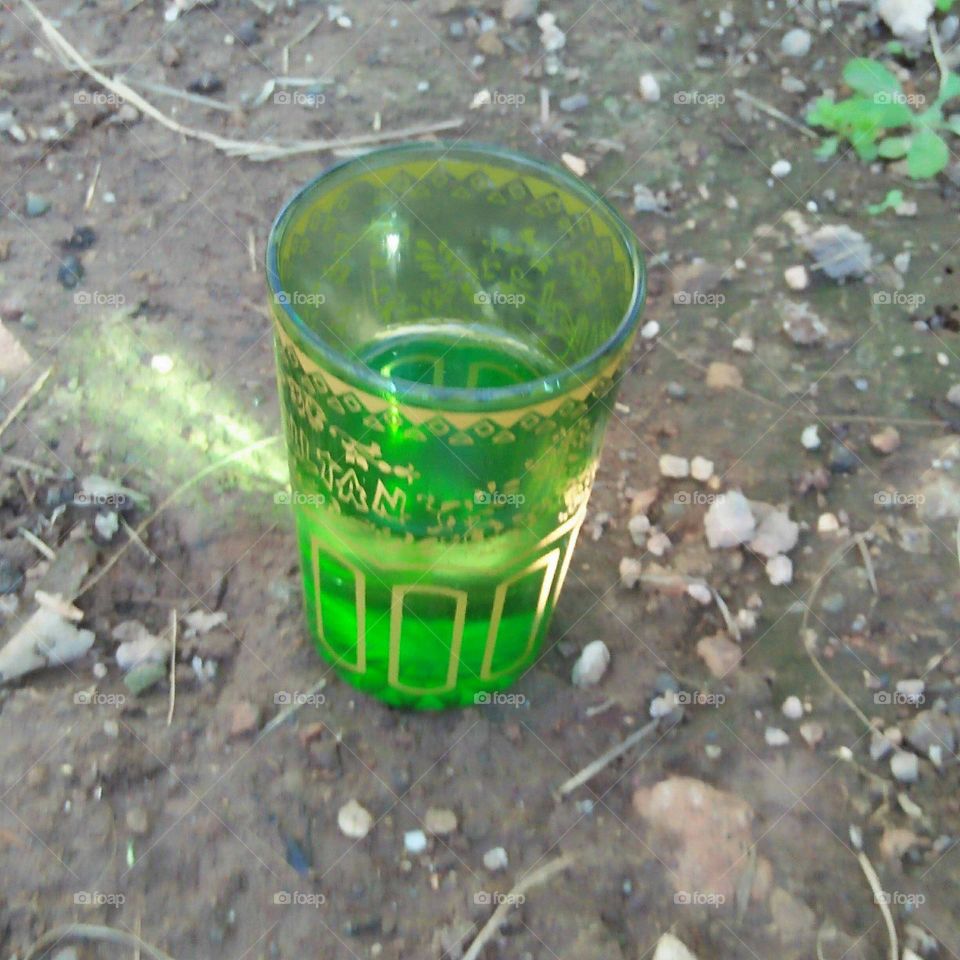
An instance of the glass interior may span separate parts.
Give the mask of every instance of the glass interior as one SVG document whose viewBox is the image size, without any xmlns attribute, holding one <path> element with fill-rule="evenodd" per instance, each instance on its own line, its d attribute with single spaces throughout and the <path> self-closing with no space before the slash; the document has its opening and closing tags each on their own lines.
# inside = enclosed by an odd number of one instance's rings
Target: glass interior
<svg viewBox="0 0 960 960">
<path fill-rule="evenodd" d="M 366 369 L 379 389 L 422 390 L 451 395 L 468 392 L 487 397 L 535 385 L 558 390 L 564 377 L 579 379 L 620 345 L 634 325 L 642 300 L 642 269 L 631 233 L 607 204 L 573 176 L 521 156 L 490 148 L 440 143 L 385 149 L 348 161 L 316 179 L 290 202 L 275 224 L 267 266 L 274 292 L 289 323 L 331 362 L 345 366 L 349 380 Z"/>
</svg>

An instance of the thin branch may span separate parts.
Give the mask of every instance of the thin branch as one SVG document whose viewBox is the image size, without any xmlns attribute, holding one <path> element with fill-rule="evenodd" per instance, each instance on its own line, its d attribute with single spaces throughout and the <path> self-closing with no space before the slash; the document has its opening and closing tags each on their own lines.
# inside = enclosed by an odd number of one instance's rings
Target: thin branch
<svg viewBox="0 0 960 960">
<path fill-rule="evenodd" d="M 261 162 L 309 153 L 372 145 L 398 139 L 409 139 L 428 134 L 462 127 L 463 119 L 458 117 L 443 121 L 376 133 L 360 134 L 344 138 L 283 142 L 251 141 L 222 137 L 212 132 L 182 124 L 162 112 L 118 77 L 110 78 L 91 64 L 62 34 L 31 0 L 20 1 L 39 23 L 47 39 L 58 55 L 72 61 L 78 68 L 104 87 L 165 127 L 181 135 L 210 144 L 227 155 L 245 157 L 252 161 Z"/>
<path fill-rule="evenodd" d="M 654 719 L 628 736 L 619 744 L 613 747 L 597 758 L 572 777 L 563 783 L 558 789 L 559 796 L 563 798 L 590 780 L 610 763 L 618 758 L 655 731 L 658 725 L 658 720 Z"/>
<path fill-rule="evenodd" d="M 30 388 L 10 411 L 7 416 L 0 425 L 0 437 L 10 425 L 29 403 L 41 390 L 52 371 L 53 367 L 48 367 L 38 378 Z"/>
<path fill-rule="evenodd" d="M 24 955 L 23 960 L 29 960 L 40 955 L 43 950 L 64 940 L 77 939 L 110 943 L 129 948 L 138 948 L 155 960 L 174 960 L 170 955 L 133 934 L 123 930 L 92 924 L 67 924 L 51 929 L 33 944 Z"/>
</svg>

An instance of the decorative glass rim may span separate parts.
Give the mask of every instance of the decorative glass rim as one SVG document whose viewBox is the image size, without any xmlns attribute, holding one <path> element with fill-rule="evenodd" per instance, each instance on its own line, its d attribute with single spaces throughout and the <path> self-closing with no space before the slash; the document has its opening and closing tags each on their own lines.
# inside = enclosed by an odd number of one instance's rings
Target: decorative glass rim
<svg viewBox="0 0 960 960">
<path fill-rule="evenodd" d="M 646 268 L 635 237 L 616 209 L 605 198 L 571 172 L 517 151 L 482 142 L 437 140 L 405 143 L 379 148 L 331 165 L 299 189 L 284 205 L 271 226 L 265 256 L 268 287 L 275 305 L 281 308 L 284 319 L 303 341 L 323 362 L 327 371 L 368 392 L 390 395 L 398 402 L 421 407 L 441 406 L 448 410 L 475 411 L 529 404 L 570 392 L 594 379 L 625 343 L 636 326 L 645 300 L 647 283 Z M 573 194 L 604 219 L 621 245 L 632 270 L 632 289 L 626 309 L 610 336 L 591 353 L 553 373 L 506 387 L 480 388 L 440 387 L 386 377 L 359 360 L 339 350 L 301 318 L 281 285 L 279 259 L 285 228 L 304 200 L 321 189 L 332 187 L 360 172 L 390 166 L 393 160 L 420 154 L 426 159 L 448 157 L 468 161 L 504 161 L 521 172 L 526 170 L 554 183 L 562 191 Z"/>
</svg>

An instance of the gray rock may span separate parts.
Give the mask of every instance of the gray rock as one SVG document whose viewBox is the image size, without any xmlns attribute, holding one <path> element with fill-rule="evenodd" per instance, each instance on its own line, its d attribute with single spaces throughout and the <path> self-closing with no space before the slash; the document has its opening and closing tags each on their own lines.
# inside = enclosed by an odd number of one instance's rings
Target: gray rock
<svg viewBox="0 0 960 960">
<path fill-rule="evenodd" d="M 831 472 L 835 474 L 847 474 L 854 473 L 859 465 L 859 459 L 844 443 L 838 440 L 834 440 L 831 445 L 828 465 Z"/>
<path fill-rule="evenodd" d="M 953 753 L 956 746 L 956 735 L 951 718 L 939 710 L 934 709 L 920 712 L 904 726 L 904 733 L 907 743 L 922 755 L 927 757 L 930 747 L 939 745 L 945 752 Z"/>
<path fill-rule="evenodd" d="M 862 235 L 844 224 L 839 225 L 826 225 L 803 237 L 802 242 L 813 258 L 816 266 L 832 279 L 839 280 L 849 277 L 862 277 L 871 268 L 872 247 Z"/>
<path fill-rule="evenodd" d="M 893 775 L 898 781 L 906 783 L 915 783 L 919 777 L 919 761 L 915 754 L 904 751 L 895 751 L 890 760 L 890 768 Z"/>
<path fill-rule="evenodd" d="M 586 108 L 589 104 L 589 97 L 583 93 L 578 93 L 561 99 L 559 102 L 560 109 L 565 112 L 575 112 Z"/>
<path fill-rule="evenodd" d="M 27 192 L 25 202 L 25 212 L 27 216 L 33 218 L 42 216 L 49 211 L 51 204 L 48 199 L 40 195 Z"/>
</svg>

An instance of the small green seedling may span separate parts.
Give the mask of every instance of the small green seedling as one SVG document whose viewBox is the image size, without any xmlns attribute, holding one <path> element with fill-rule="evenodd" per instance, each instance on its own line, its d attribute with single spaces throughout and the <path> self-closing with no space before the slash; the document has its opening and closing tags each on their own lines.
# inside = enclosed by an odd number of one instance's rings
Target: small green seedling
<svg viewBox="0 0 960 960">
<path fill-rule="evenodd" d="M 927 107 L 924 95 L 905 93 L 897 77 L 884 65 L 868 58 L 857 58 L 848 62 L 843 72 L 843 80 L 854 92 L 853 96 L 838 102 L 826 97 L 819 98 L 808 113 L 806 122 L 833 132 L 817 151 L 820 157 L 835 155 L 842 141 L 848 141 L 861 159 L 868 163 L 878 159 L 906 159 L 908 174 L 915 179 L 926 179 L 934 176 L 948 166 L 950 151 L 941 133 L 960 134 L 960 113 L 946 118 L 943 107 L 948 101 L 960 95 L 960 75 L 951 71 L 943 73 L 937 98 Z"/>
<path fill-rule="evenodd" d="M 883 213 L 889 209 L 895 209 L 904 203 L 904 196 L 901 190 L 893 189 L 888 192 L 883 201 L 875 204 L 871 204 L 866 207 L 868 214 L 875 216 Z"/>
</svg>

